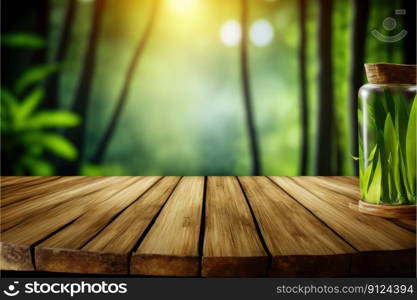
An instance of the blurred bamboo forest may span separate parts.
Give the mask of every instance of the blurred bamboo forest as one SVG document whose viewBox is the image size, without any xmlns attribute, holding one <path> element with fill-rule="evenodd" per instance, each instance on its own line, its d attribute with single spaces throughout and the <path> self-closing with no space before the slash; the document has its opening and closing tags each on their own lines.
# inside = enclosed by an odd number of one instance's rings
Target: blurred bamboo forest
<svg viewBox="0 0 417 300">
<path fill-rule="evenodd" d="M 416 0 L 59 0 L 3 0 L 1 15 L 2 59 L 1 135 L 2 175 L 9 175 L 271 175 L 356 175 L 357 137 L 356 106 L 358 88 L 365 82 L 363 62 L 416 63 Z M 382 42 L 372 35 L 372 29 L 390 37 L 406 30 L 406 37 L 395 43 Z"/>
</svg>

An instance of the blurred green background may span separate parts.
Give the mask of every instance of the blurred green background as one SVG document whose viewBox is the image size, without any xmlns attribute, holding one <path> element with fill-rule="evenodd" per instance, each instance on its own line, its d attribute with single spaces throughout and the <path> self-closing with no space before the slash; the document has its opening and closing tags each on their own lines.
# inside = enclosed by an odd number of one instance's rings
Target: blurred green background
<svg viewBox="0 0 417 300">
<path fill-rule="evenodd" d="M 20 1 L 4 0 L 2 4 L 2 175 L 221 175 L 355 175 L 353 133 L 355 129 L 351 116 L 352 90 L 365 81 L 364 72 L 355 70 L 365 62 L 415 63 L 415 0 L 375 0 L 365 1 L 343 0 L 247 0 L 247 40 L 241 40 L 242 0 L 52 0 Z M 317 154 L 321 131 L 318 109 L 322 103 L 319 80 L 329 82 L 334 115 L 325 126 L 335 128 L 333 135 L 328 137 L 331 165 L 323 168 Z M 97 153 L 124 89 L 127 93 L 114 129 L 99 159 Z M 245 111 L 242 75 L 242 48 L 246 49 L 251 108 Z M 394 35 L 404 28 L 410 32 L 406 38 L 396 43 L 383 43 L 370 34 L 374 28 L 387 35 Z M 386 30 L 382 22 L 388 17 L 394 18 L 398 24 L 394 30 Z M 329 39 L 322 36 L 327 31 L 322 22 L 328 9 L 330 13 Z M 326 55 L 330 55 L 331 72 L 319 71 Z M 259 169 L 254 171 L 253 137 L 257 144 Z M 248 111 L 253 118 L 256 136 L 248 134 Z M 363 42 L 353 36 L 355 25 L 363 28 Z M 407 14 L 395 14 L 395 9 L 407 9 Z M 325 46 L 332 48 L 330 54 L 322 50 Z M 305 68 L 304 84 L 300 71 Z M 137 50 L 137 62 L 131 62 Z M 299 101 L 304 90 L 304 104 Z M 130 66 L 131 78 L 126 74 Z M 414 23 L 414 29 L 406 27 Z"/>
</svg>

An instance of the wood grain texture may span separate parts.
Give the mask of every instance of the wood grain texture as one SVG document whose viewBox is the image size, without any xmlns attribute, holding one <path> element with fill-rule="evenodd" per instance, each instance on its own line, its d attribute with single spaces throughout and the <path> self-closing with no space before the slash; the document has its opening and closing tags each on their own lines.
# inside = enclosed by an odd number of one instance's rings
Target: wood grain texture
<svg viewBox="0 0 417 300">
<path fill-rule="evenodd" d="M 32 184 L 28 186 L 17 184 L 17 188 L 13 189 L 2 189 L 1 206 L 6 206 L 10 204 L 18 202 L 23 200 L 32 198 L 39 199 L 40 196 L 47 194 L 52 194 L 58 192 L 63 192 L 67 189 L 71 189 L 75 185 L 80 183 L 84 185 L 88 182 L 92 182 L 99 179 L 98 177 L 84 177 L 81 176 L 77 177 L 63 177 L 52 180 L 44 181 L 34 185 L 33 186 L 33 181 L 29 182 Z M 39 180 L 35 181 L 38 182 Z"/>
<path fill-rule="evenodd" d="M 76 184 L 69 184 L 66 188 L 62 188 L 46 195 L 40 195 L 34 194 L 33 197 L 8 205 L 2 209 L 1 230 L 3 232 L 29 218 L 44 213 L 49 209 L 63 203 L 67 204 L 71 200 L 77 199 L 83 196 L 96 191 L 107 186 L 112 182 L 122 182 L 124 178 L 100 178 L 98 179 L 85 177 L 83 181 Z"/>
<path fill-rule="evenodd" d="M 304 276 L 320 277 L 354 275 L 415 275 L 415 220 L 386 219 L 359 213 L 349 208 L 350 203 L 358 200 L 358 177 L 238 177 L 162 177 L 127 177 L 46 177 L 1 177 L 2 204 L 14 197 L 16 201 L 1 207 L 0 266 L 2 270 L 43 270 L 47 271 L 104 274 L 126 274 L 130 272 L 144 275 L 225 277 L 272 276 Z"/>
<path fill-rule="evenodd" d="M 356 249 L 361 252 L 360 257 L 366 256 L 369 261 L 369 265 L 375 263 L 376 267 L 372 269 L 367 269 L 365 265 L 361 264 L 357 254 L 352 255 L 352 269 L 356 272 L 366 274 L 370 272 L 377 274 L 379 269 L 383 273 L 389 270 L 394 273 L 400 269 L 409 271 L 414 267 L 415 271 L 415 259 L 406 265 L 401 265 L 392 257 L 401 256 L 401 251 L 406 250 L 415 249 L 415 234 L 396 225 L 382 218 L 365 215 L 349 208 L 350 198 L 335 192 L 324 189 L 311 182 L 308 177 L 271 177 L 271 179 L 288 192 L 293 197 L 336 232 L 346 241 Z M 381 264 L 374 253 L 381 251 L 393 251 L 390 256 L 391 259 Z"/>
<path fill-rule="evenodd" d="M 187 177 L 182 179 L 164 207 L 155 223 L 137 250 L 132 257 L 131 269 L 131 273 L 136 274 L 170 276 L 198 276 L 200 259 L 199 254 L 199 243 L 201 216 L 204 192 L 204 177 Z"/>
<path fill-rule="evenodd" d="M 25 189 L 29 189 L 38 185 L 42 185 L 42 184 L 54 181 L 60 178 L 59 176 L 50 176 L 46 177 L 40 177 L 29 181 L 15 180 L 15 182 L 9 183 L 11 182 L 7 183 L 3 182 L 3 181 L 5 177 L 1 177 L 1 190 L 2 198 L 1 196 L 0 206 L 3 206 L 2 202 L 3 202 L 6 197 L 7 192 L 8 193 L 13 193 L 17 191 Z M 23 179 L 28 177 L 19 177 L 19 179 Z"/>
<path fill-rule="evenodd" d="M 367 78 L 369 83 L 378 84 L 411 84 L 415 85 L 416 83 L 417 66 L 415 65 L 400 64 L 386 63 L 366 63 L 365 67 Z"/>
<path fill-rule="evenodd" d="M 26 184 L 33 184 L 40 183 L 59 178 L 59 176 L 1 176 L 0 181 L 1 189 L 12 186 L 16 186 Z"/>
<path fill-rule="evenodd" d="M 76 250 L 80 249 L 85 245 L 102 229 L 123 210 L 134 202 L 153 185 L 161 178 L 154 176 L 136 178 L 132 184 L 120 190 L 111 197 L 93 207 L 77 219 L 74 222 L 43 242 L 36 246 L 35 253 L 37 260 L 37 269 L 47 271 L 72 272 L 78 273 L 77 266 L 83 264 L 77 263 L 76 254 L 71 257 L 66 249 L 71 249 L 71 255 Z M 88 270 L 94 271 L 94 267 L 93 269 L 90 264 Z M 48 255 L 42 254 L 45 248 Z"/>
<path fill-rule="evenodd" d="M 255 224 L 245 198 L 236 177 L 222 177 L 210 176 L 207 180 L 206 203 L 205 228 L 202 267 L 202 275 L 208 277 L 245 277 L 262 276 L 266 274 L 268 258 L 257 232 Z"/>
<path fill-rule="evenodd" d="M 338 177 L 333 177 L 315 176 L 307 177 L 312 183 L 316 184 L 321 187 L 341 194 L 347 196 L 353 200 L 357 202 L 360 198 L 360 194 L 359 185 L 355 182 L 347 181 L 342 178 L 345 178 L 340 176 Z"/>
<path fill-rule="evenodd" d="M 26 271 L 31 271 L 35 270 L 32 261 L 32 255 L 29 246 L 23 245 L 19 245 L 11 243 L 3 242 L 3 240 L 0 244 L 0 269 L 3 270 Z"/>
<path fill-rule="evenodd" d="M 284 191 L 265 177 L 238 177 L 252 208 L 266 244 L 273 258 L 269 272 L 271 276 L 293 277 L 298 276 L 313 276 L 318 274 L 323 277 L 336 276 L 345 276 L 349 273 L 350 253 L 357 252 Z"/>
<path fill-rule="evenodd" d="M 0 246 L 2 250 L 2 255 L 0 258 L 0 266 L 6 266 L 10 269 L 19 270 L 26 269 L 31 256 L 30 250 L 32 246 L 56 231 L 68 224 L 72 222 L 92 207 L 112 196 L 116 192 L 132 183 L 135 178 L 111 178 L 104 180 L 106 187 L 99 191 L 85 195 L 73 200 L 62 203 L 40 214 L 29 217 L 6 231 L 2 232 Z"/>
<path fill-rule="evenodd" d="M 392 222 L 398 225 L 399 226 L 409 230 L 413 232 L 416 232 L 416 220 L 411 220 L 393 219 L 388 219 Z"/>
<path fill-rule="evenodd" d="M 21 199 L 13 199 L 8 197 L 9 195 L 14 197 L 15 193 L 20 193 L 25 190 L 30 190 L 35 187 L 39 186 L 43 186 L 45 184 L 53 182 L 61 178 L 57 177 L 53 176 L 55 177 L 45 177 L 44 179 L 40 178 L 36 180 L 32 180 L 28 182 L 18 183 L 1 187 L 1 192 L 0 207 L 3 207 L 9 204 L 19 201 Z M 31 194 L 32 197 L 35 194 Z"/>
<path fill-rule="evenodd" d="M 75 252 L 68 251 L 64 249 L 57 250 L 53 256 L 48 255 L 48 249 L 44 249 L 36 252 L 38 259 L 45 269 L 73 270 L 70 272 L 89 273 L 112 274 L 127 274 L 129 270 L 129 259 L 131 252 L 135 250 L 136 244 L 152 221 L 175 187 L 180 177 L 164 177 L 153 186 L 106 227 L 96 236 L 83 247 Z M 86 258 L 89 262 L 89 266 L 82 264 Z"/>
<path fill-rule="evenodd" d="M 338 180 L 345 183 L 350 184 L 357 186 L 359 186 L 359 177 L 357 176 L 318 176 L 317 177 L 321 178 L 326 179 L 326 178 Z M 314 178 L 317 176 L 312 176 L 308 176 L 308 178 Z"/>
</svg>

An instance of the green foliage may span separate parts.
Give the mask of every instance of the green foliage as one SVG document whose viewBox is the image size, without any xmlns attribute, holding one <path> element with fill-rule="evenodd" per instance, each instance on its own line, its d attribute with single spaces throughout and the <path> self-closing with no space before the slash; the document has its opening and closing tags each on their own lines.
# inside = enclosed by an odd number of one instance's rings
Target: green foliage
<svg viewBox="0 0 417 300">
<path fill-rule="evenodd" d="M 46 154 L 50 160 L 51 155 L 67 160 L 74 160 L 78 157 L 77 149 L 65 138 L 56 132 L 57 129 L 75 127 L 79 125 L 81 121 L 79 116 L 71 112 L 60 110 L 40 110 L 39 106 L 45 96 L 45 90 L 41 83 L 58 70 L 58 65 L 46 64 L 31 66 L 17 79 L 12 89 L 2 87 L 1 92 L 1 132 L 2 144 L 1 153 L 5 160 L 3 173 L 7 174 L 20 175 L 53 175 L 54 167 L 47 159 Z M 42 37 L 28 33 L 7 33 L 2 36 L 2 46 L 15 48 L 36 49 L 45 47 L 45 42 Z"/>
<path fill-rule="evenodd" d="M 70 160 L 74 160 L 77 156 L 77 150 L 67 139 L 56 133 L 47 131 L 48 129 L 65 128 L 78 126 L 81 121 L 78 115 L 70 112 L 58 110 L 54 111 L 39 110 L 38 107 L 44 96 L 44 87 L 38 86 L 29 91 L 26 96 L 20 99 L 10 90 L 6 88 L 1 88 L 1 123 L 2 151 L 11 166 L 11 170 L 12 174 L 17 175 L 29 174 L 36 175 L 52 175 L 54 172 L 54 167 L 45 159 L 45 153 L 48 152 L 63 159 Z"/>
<path fill-rule="evenodd" d="M 368 118 L 370 130 L 375 132 L 375 138 L 376 142 L 368 157 L 364 157 L 363 140 L 360 141 L 360 177 L 361 193 L 362 197 L 365 201 L 373 203 L 396 204 L 416 204 L 416 172 L 417 168 L 416 163 L 416 141 L 417 130 L 416 126 L 417 114 L 417 96 L 410 107 L 407 102 L 404 96 L 398 95 L 394 98 L 390 92 L 386 91 L 383 97 L 375 99 L 375 101 L 366 104 L 368 111 Z M 368 147 L 372 145 L 365 145 Z"/>
<path fill-rule="evenodd" d="M 65 138 L 57 134 L 52 133 L 46 134 L 46 133 L 39 137 L 41 145 L 47 150 L 62 158 L 69 160 L 73 160 L 77 158 L 77 149 Z"/>
<path fill-rule="evenodd" d="M 56 128 L 61 127 L 73 127 L 77 126 L 80 122 L 79 116 L 74 114 L 74 113 L 62 110 L 44 110 L 39 112 L 34 113 L 30 120 L 27 120 L 27 126 L 34 129 Z"/>
<path fill-rule="evenodd" d="M 26 89 L 32 85 L 42 81 L 58 70 L 58 66 L 49 64 L 43 64 L 41 65 L 37 65 L 30 68 L 25 71 L 19 78 L 16 82 L 14 87 L 17 94 L 22 94 Z"/>
<path fill-rule="evenodd" d="M 14 48 L 23 48 L 38 49 L 46 47 L 45 42 L 41 36 L 35 34 L 18 32 L 10 32 L 12 33 L 7 33 L 1 36 L 1 45 L 4 46 Z"/>
<path fill-rule="evenodd" d="M 81 172 L 81 174 L 85 176 L 121 176 L 126 174 L 126 170 L 125 170 L 121 167 L 117 165 L 111 164 L 98 165 L 89 163 L 82 165 Z"/>
<path fill-rule="evenodd" d="M 239 3 L 235 1 L 200 1 L 198 9 L 190 9 L 188 18 L 176 13 L 166 13 L 158 24 L 159 29 L 154 31 L 131 86 L 129 100 L 107 153 L 105 163 L 123 167 L 123 175 L 207 175 L 212 174 L 243 175 L 248 173 L 250 163 L 239 79 L 238 48 L 224 47 L 218 37 L 220 29 L 225 20 L 238 18 Z M 297 61 L 298 1 L 277 1 L 253 1 L 250 9 L 254 21 L 258 18 L 269 19 L 275 30 L 274 40 L 268 47 L 259 48 L 251 45 L 250 56 L 253 75 L 254 110 L 265 175 L 296 175 L 298 167 L 300 130 L 298 96 L 298 65 Z M 89 158 L 95 151 L 115 104 L 135 42 L 146 23 L 149 1 L 130 1 L 128 5 L 120 5 L 119 1 L 109 1 L 100 41 L 99 53 L 89 107 L 85 155 Z M 351 0 L 334 1 L 332 33 L 334 95 L 341 166 L 338 175 L 352 175 L 349 134 L 351 127 L 347 105 L 349 66 L 353 63 L 350 49 L 352 21 Z M 71 38 L 64 61 L 60 62 L 63 71 L 60 77 L 59 102 L 63 107 L 71 107 L 74 93 L 78 86 L 87 46 L 91 11 L 91 5 L 79 5 L 71 30 Z M 309 106 L 309 175 L 314 175 L 318 116 L 317 109 L 318 97 L 317 76 L 319 69 L 318 59 L 317 28 L 319 19 L 318 0 L 307 2 L 307 87 Z M 11 85 L 11 96 L 3 92 L 2 103 L 11 111 L 18 110 L 18 103 L 30 94 L 36 99 L 43 91 L 34 91 L 36 84 L 58 69 L 55 65 L 35 66 L 15 85 Z M 56 128 L 77 126 L 79 117 L 60 111 L 41 111 L 34 109 L 28 119 L 23 118 L 24 126 L 32 131 L 52 131 Z M 382 43 L 369 34 L 366 36 L 365 61 L 372 62 L 384 61 L 400 63 L 401 58 L 391 61 L 390 57 L 403 51 L 404 43 Z M 67 1 L 51 1 L 49 27 L 48 57 L 53 57 L 62 34 L 62 14 L 67 8 Z M 9 50 L 41 49 L 47 45 L 40 36 L 23 33 L 3 34 L 2 45 Z M 368 30 L 377 29 L 388 35 L 397 33 L 383 31 L 382 22 L 401 1 L 397 0 L 387 1 L 371 0 Z M 407 155 L 406 139 L 409 118 L 390 117 L 400 141 L 401 151 L 398 155 L 400 165 L 408 174 L 410 162 L 406 161 L 413 155 Z M 20 173 L 41 174 L 51 173 L 51 167 L 38 151 L 52 151 L 30 145 L 33 156 L 41 159 L 23 159 L 26 169 L 18 168 Z M 116 175 L 120 172 L 108 167 L 88 165 L 83 168 L 84 175 Z M 8 64 L 19 68 L 25 64 L 20 55 L 7 56 Z M 12 124 L 4 118 L 10 118 L 2 112 L 2 129 Z M 375 167 L 381 158 L 379 149 L 374 148 Z M 362 170 L 367 172 L 369 181 L 375 174 L 376 168 Z M 381 118 L 380 131 L 384 131 L 386 118 Z M 204 15 L 203 22 L 195 27 L 195 20 Z M 396 29 L 402 30 L 403 26 L 399 22 Z M 3 74 L 6 79 L 14 74 Z M 3 146 L 7 147 L 8 141 L 3 140 Z M 410 193 L 408 182 L 406 193 Z"/>
</svg>

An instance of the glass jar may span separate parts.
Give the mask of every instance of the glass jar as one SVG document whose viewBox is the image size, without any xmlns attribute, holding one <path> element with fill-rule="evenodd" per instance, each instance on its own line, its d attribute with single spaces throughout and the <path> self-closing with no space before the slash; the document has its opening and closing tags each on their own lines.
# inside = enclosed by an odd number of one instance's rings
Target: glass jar
<svg viewBox="0 0 417 300">
<path fill-rule="evenodd" d="M 361 197 L 363 201 L 374 204 L 395 205 L 416 205 L 416 147 L 417 131 L 416 127 L 417 111 L 417 86 L 410 84 L 366 84 L 359 89 L 359 107 L 358 111 L 359 133 L 359 161 Z"/>
</svg>

